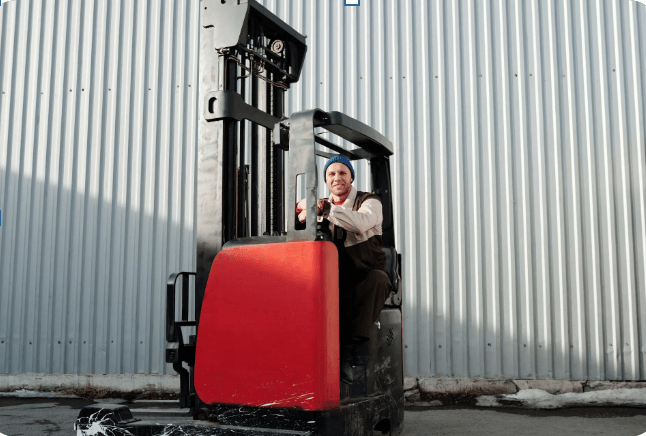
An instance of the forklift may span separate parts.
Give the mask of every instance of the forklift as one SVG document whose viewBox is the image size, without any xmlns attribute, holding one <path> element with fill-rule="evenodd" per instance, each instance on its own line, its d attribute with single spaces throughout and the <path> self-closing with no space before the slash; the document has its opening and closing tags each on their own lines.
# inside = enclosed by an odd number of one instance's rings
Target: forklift
<svg viewBox="0 0 646 436">
<path fill-rule="evenodd" d="M 180 407 L 191 409 L 185 423 L 163 424 L 138 420 L 125 405 L 96 404 L 82 408 L 75 425 L 78 434 L 135 435 L 345 435 L 402 434 L 404 418 L 401 255 L 396 252 L 389 157 L 394 153 L 392 143 L 376 130 L 342 113 L 312 109 L 284 117 L 284 96 L 290 85 L 298 81 L 306 52 L 305 38 L 254 0 L 201 0 L 200 93 L 202 97 L 197 172 L 197 271 L 171 274 L 167 284 L 166 330 L 166 359 L 180 376 Z M 371 339 L 357 347 L 353 356 L 353 384 L 340 383 L 338 251 L 326 232 L 329 222 L 318 220 L 316 207 L 319 179 L 316 160 L 340 155 L 354 161 L 367 160 L 370 168 L 372 192 L 381 198 L 383 210 L 383 239 L 386 267 L 393 290 L 372 330 Z M 298 225 L 296 204 L 303 194 L 307 201 L 306 225 Z M 198 333 L 186 335 L 182 329 L 192 328 Z M 345 147 L 333 138 L 347 141 Z"/>
</svg>

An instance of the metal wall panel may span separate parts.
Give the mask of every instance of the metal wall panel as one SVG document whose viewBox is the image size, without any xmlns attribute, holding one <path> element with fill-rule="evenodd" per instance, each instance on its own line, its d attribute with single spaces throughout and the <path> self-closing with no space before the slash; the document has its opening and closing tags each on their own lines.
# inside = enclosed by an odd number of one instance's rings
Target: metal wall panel
<svg viewBox="0 0 646 436">
<path fill-rule="evenodd" d="M 288 112 L 314 107 L 346 112 L 384 132 L 396 145 L 393 167 L 398 245 L 404 255 L 406 374 L 445 377 L 495 377 L 622 380 L 646 379 L 646 180 L 646 6 L 633 1 L 547 0 L 366 0 L 358 7 L 343 7 L 343 0 L 263 0 L 263 4 L 308 37 L 309 48 L 302 79 L 288 94 Z M 16 0 L 0 8 L 0 205 L 0 372 L 168 373 L 163 361 L 163 285 L 168 272 L 194 268 L 194 172 L 197 114 L 198 11 L 196 1 L 54 1 Z M 359 165 L 358 188 L 368 186 L 368 169 Z"/>
<path fill-rule="evenodd" d="M 646 5 L 629 0 L 602 1 L 582 0 L 366 0 L 358 7 L 344 7 L 343 1 L 304 1 L 264 0 L 263 4 L 308 37 L 309 48 L 302 80 L 288 93 L 288 112 L 314 107 L 345 112 L 379 129 L 394 142 L 397 151 L 393 160 L 397 240 L 404 257 L 405 371 L 409 376 L 619 380 L 646 379 L 646 196 L 645 191 Z M 368 171 L 360 166 L 358 186 L 367 187 Z"/>
<path fill-rule="evenodd" d="M 195 236 L 194 228 L 199 4 L 194 0 L 17 0 L 0 6 L 0 207 L 2 214 L 0 233 L 0 373 L 173 373 L 164 362 L 165 280 L 172 271 L 194 270 Z"/>
</svg>

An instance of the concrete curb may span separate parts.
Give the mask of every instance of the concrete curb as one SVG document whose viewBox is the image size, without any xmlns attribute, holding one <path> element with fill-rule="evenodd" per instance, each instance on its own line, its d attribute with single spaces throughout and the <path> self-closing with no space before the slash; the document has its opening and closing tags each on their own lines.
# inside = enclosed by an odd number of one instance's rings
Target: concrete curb
<svg viewBox="0 0 646 436">
<path fill-rule="evenodd" d="M 510 394 L 518 392 L 518 387 L 510 380 L 469 379 L 418 379 L 419 390 L 423 394 L 431 395 L 436 394 L 461 394 L 467 392 L 473 392 L 482 395 L 486 393 L 495 394 Z"/>
<path fill-rule="evenodd" d="M 588 382 L 584 387 L 584 392 L 590 392 L 604 390 L 627 389 L 646 389 L 646 382 L 618 382 L 596 381 Z"/>
<path fill-rule="evenodd" d="M 128 392 L 129 391 L 179 392 L 180 383 L 178 375 L 160 375 L 126 374 L 122 375 L 112 374 L 47 374 L 25 373 L 23 374 L 0 374 L 0 390 L 5 391 L 25 389 L 30 390 L 59 390 L 83 388 L 88 387 Z"/>
<path fill-rule="evenodd" d="M 449 405 L 463 402 L 470 402 L 479 396 L 494 396 L 506 394 L 515 394 L 523 390 L 541 390 L 554 395 L 589 392 L 604 390 L 629 389 L 644 389 L 646 397 L 646 382 L 579 381 L 557 380 L 541 380 L 473 379 L 405 377 L 404 381 L 405 399 L 406 406 L 420 407 L 439 406 L 438 402 Z"/>
</svg>

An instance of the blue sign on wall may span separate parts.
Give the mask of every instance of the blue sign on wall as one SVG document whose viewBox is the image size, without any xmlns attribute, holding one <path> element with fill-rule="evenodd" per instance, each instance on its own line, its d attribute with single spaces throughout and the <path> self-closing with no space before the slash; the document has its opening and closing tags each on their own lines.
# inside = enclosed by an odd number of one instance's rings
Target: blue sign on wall
<svg viewBox="0 0 646 436">
<path fill-rule="evenodd" d="M 360 0 L 344 0 L 344 5 L 347 6 L 360 6 Z"/>
</svg>

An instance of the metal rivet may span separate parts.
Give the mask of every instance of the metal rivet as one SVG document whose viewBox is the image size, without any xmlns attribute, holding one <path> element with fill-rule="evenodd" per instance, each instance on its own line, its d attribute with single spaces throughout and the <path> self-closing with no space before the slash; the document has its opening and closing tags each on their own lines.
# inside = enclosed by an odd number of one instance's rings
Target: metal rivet
<svg viewBox="0 0 646 436">
<path fill-rule="evenodd" d="M 627 343 L 624 345 L 629 346 L 629 344 Z"/>
<path fill-rule="evenodd" d="M 82 342 L 85 344 L 86 344 L 86 341 Z"/>
<path fill-rule="evenodd" d="M 72 341 L 69 341 L 69 344 L 72 344 Z"/>
<path fill-rule="evenodd" d="M 526 347 L 528 345 L 525 344 L 522 346 Z"/>
<path fill-rule="evenodd" d="M 440 346 L 439 344 L 439 348 L 442 348 L 441 344 Z"/>
<path fill-rule="evenodd" d="M 4 341 L 1 341 L 0 343 L 4 344 Z"/>
<path fill-rule="evenodd" d="M 572 345 L 570 345 L 570 348 L 574 348 L 574 346 Z"/>
<path fill-rule="evenodd" d="M 33 342 L 29 342 L 30 346 L 32 343 Z"/>
<path fill-rule="evenodd" d="M 61 344 L 61 341 L 58 341 L 58 344 Z"/>
<path fill-rule="evenodd" d="M 141 341 L 140 344 L 143 344 L 143 341 Z"/>
<path fill-rule="evenodd" d="M 405 344 L 405 348 L 408 348 L 407 344 L 406 346 Z"/>
<path fill-rule="evenodd" d="M 614 345 L 610 344 L 608 345 L 612 346 Z"/>
<path fill-rule="evenodd" d="M 491 343 L 488 343 L 488 346 L 491 346 Z"/>
</svg>

